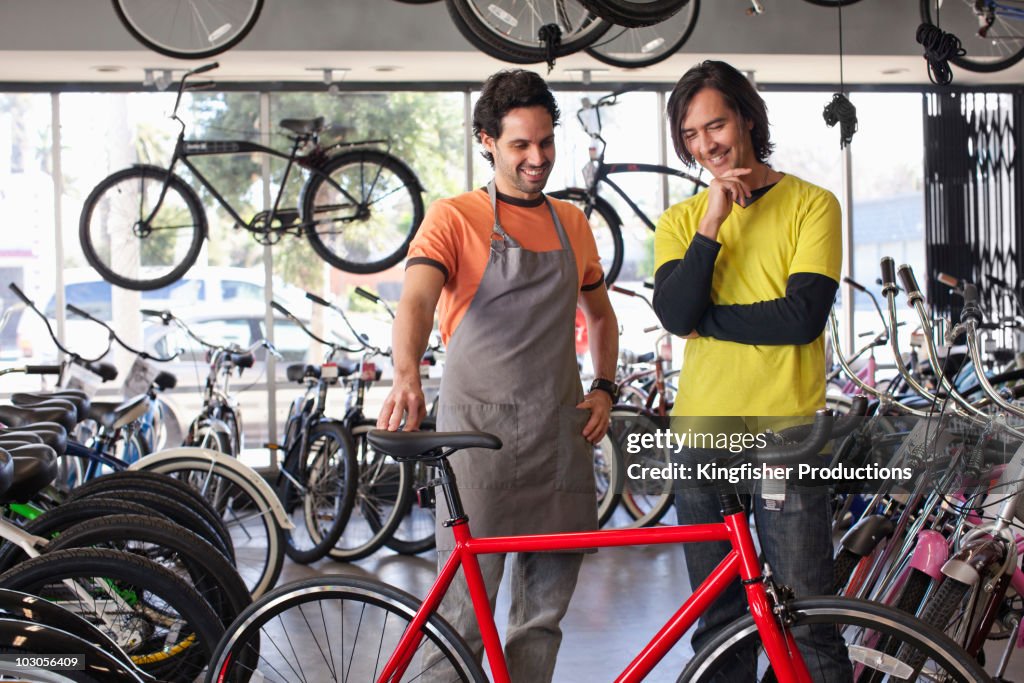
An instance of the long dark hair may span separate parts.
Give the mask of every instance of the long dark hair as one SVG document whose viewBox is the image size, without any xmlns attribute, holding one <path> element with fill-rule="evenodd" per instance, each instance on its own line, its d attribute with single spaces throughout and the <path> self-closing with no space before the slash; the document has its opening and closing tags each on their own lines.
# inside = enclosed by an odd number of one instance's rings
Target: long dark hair
<svg viewBox="0 0 1024 683">
<path fill-rule="evenodd" d="M 721 61 L 707 60 L 689 69 L 676 84 L 669 98 L 667 109 L 673 146 L 677 155 L 688 166 L 693 166 L 696 162 L 686 147 L 681 128 L 691 101 L 696 94 L 706 88 L 713 88 L 721 93 L 727 104 L 745 120 L 753 124 L 751 131 L 752 147 L 758 161 L 764 163 L 775 147 L 771 141 L 766 104 L 752 84 L 742 73 L 727 63 Z"/>
<path fill-rule="evenodd" d="M 479 143 L 481 131 L 496 139 L 502 134 L 502 120 L 511 109 L 522 107 L 543 106 L 551 116 L 553 125 L 558 125 L 560 112 L 553 95 L 544 79 L 535 73 L 523 69 L 502 70 L 489 77 L 482 87 L 481 94 L 474 108 L 473 117 L 473 133 Z M 485 150 L 481 154 L 493 167 L 493 155 Z"/>
</svg>

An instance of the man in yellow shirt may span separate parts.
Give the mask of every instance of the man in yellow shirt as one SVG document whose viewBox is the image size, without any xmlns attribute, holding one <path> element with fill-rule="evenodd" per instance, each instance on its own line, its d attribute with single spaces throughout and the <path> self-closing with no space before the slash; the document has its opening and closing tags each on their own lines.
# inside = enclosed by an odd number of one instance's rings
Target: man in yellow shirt
<svg viewBox="0 0 1024 683">
<path fill-rule="evenodd" d="M 693 426 L 723 430 L 725 424 L 763 423 L 764 417 L 808 418 L 825 403 L 823 329 L 838 286 L 841 263 L 841 212 L 834 195 L 794 176 L 777 171 L 766 163 L 771 149 L 766 105 L 748 80 L 730 64 L 708 60 L 690 69 L 677 83 L 667 106 L 675 151 L 686 164 L 700 163 L 713 177 L 707 190 L 667 210 L 659 221 L 655 241 L 655 308 L 665 329 L 687 339 L 679 389 L 673 411 L 675 429 Z M 832 590 L 832 551 L 828 494 L 758 489 L 751 502 L 761 547 L 778 583 L 792 587 L 798 596 L 826 594 Z M 852 675 L 842 645 L 831 633 L 795 633 L 814 680 L 844 681 Z M 677 493 L 676 506 L 681 524 L 721 521 L 716 486 L 696 482 Z M 738 582 L 706 613 L 692 640 L 696 651 L 721 627 L 744 613 L 746 604 Z M 692 587 L 701 583 L 729 550 L 728 544 L 702 544 L 686 547 L 687 566 Z M 752 655 L 737 661 L 733 670 L 719 674 L 722 681 L 757 680 Z M 710 449 L 690 449 L 681 455 L 688 461 L 706 461 L 722 454 Z"/>
</svg>

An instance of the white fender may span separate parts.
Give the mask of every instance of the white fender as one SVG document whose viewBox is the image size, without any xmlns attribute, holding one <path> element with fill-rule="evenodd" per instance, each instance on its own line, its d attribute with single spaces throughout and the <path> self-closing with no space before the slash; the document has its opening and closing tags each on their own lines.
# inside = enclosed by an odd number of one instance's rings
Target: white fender
<svg viewBox="0 0 1024 683">
<path fill-rule="evenodd" d="M 283 529 L 295 529 L 294 525 L 284 509 L 276 493 L 256 471 L 233 457 L 215 450 L 195 447 L 177 447 L 163 450 L 138 460 L 129 467 L 130 470 L 151 470 L 163 462 L 186 459 L 206 461 L 234 471 L 257 489 L 269 506 L 274 518 Z"/>
</svg>

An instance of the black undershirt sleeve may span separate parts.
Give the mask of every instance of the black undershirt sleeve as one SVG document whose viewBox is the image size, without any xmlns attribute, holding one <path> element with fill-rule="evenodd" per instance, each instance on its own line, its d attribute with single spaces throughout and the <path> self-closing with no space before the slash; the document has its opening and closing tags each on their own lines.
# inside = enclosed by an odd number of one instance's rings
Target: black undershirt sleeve
<svg viewBox="0 0 1024 683">
<path fill-rule="evenodd" d="M 785 297 L 745 305 L 708 305 L 696 329 L 700 335 L 733 342 L 766 345 L 801 345 L 810 343 L 820 335 L 823 331 L 838 288 L 838 282 L 828 277 L 813 273 L 795 273 L 788 278 Z"/>
<path fill-rule="evenodd" d="M 693 331 L 701 320 L 710 304 L 710 295 L 714 266 L 721 244 L 697 233 L 689 246 L 683 258 L 666 262 L 656 271 L 653 301 L 655 311 L 664 329 L 678 336 L 684 336 Z"/>
</svg>

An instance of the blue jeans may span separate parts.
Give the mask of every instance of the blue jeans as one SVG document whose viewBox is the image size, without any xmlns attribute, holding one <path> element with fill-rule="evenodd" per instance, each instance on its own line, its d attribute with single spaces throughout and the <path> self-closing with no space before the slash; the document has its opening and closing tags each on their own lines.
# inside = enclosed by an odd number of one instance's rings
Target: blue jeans
<svg viewBox="0 0 1024 683">
<path fill-rule="evenodd" d="M 829 498 L 826 490 L 787 491 L 781 510 L 766 509 L 765 499 L 756 493 L 740 497 L 746 509 L 753 512 L 762 554 L 772 571 L 776 585 L 790 586 L 797 597 L 830 595 L 833 588 L 833 555 Z M 844 643 L 831 626 L 795 628 L 793 633 L 814 681 L 841 683 L 852 680 L 852 672 Z M 720 629 L 747 612 L 747 603 L 741 584 L 736 580 L 705 612 L 693 634 L 692 640 L 695 653 Z M 680 525 L 722 522 L 718 491 L 713 484 L 679 488 L 674 499 Z M 728 542 L 687 543 L 684 551 L 692 591 L 705 580 L 731 549 Z M 719 673 L 715 680 L 724 683 L 758 680 L 756 672 L 756 652 L 752 650 L 735 662 L 731 669 Z M 677 456 L 685 464 L 706 462 L 722 456 L 721 452 L 703 449 L 690 449 Z"/>
</svg>

